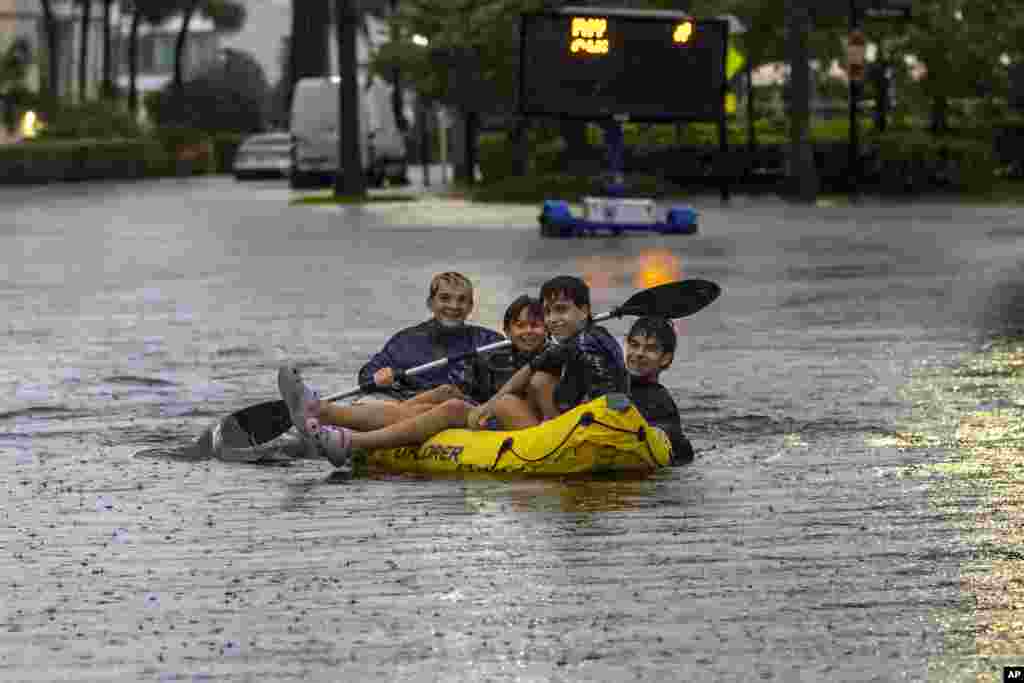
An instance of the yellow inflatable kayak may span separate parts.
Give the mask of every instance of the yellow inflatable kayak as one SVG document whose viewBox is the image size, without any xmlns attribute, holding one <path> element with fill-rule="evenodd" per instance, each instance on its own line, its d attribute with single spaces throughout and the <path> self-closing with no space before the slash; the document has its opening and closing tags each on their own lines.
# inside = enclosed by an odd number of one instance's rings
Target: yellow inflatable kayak
<svg viewBox="0 0 1024 683">
<path fill-rule="evenodd" d="M 451 429 L 441 432 L 419 446 L 372 450 L 365 454 L 368 470 L 396 473 L 444 474 L 473 473 L 501 473 L 531 475 L 557 475 L 616 472 L 645 473 L 669 465 L 672 447 L 666 435 L 648 424 L 624 394 L 612 394 L 584 404 L 536 427 L 513 431 L 474 431 L 466 429 Z"/>
</svg>

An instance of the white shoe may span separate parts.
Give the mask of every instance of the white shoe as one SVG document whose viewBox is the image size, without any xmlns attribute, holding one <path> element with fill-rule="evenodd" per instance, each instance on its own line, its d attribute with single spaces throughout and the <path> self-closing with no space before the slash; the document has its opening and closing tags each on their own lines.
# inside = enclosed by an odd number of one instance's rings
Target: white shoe
<svg viewBox="0 0 1024 683">
<path fill-rule="evenodd" d="M 340 468 L 350 468 L 352 453 L 352 442 L 351 431 L 345 428 L 331 425 L 321 425 L 312 435 L 311 440 L 316 446 L 321 455 L 330 461 L 333 466 Z"/>
<path fill-rule="evenodd" d="M 309 437 L 319 428 L 319 394 L 304 383 L 299 372 L 294 366 L 284 365 L 278 371 L 278 382 L 279 390 L 288 408 L 292 423 L 302 436 Z"/>
</svg>

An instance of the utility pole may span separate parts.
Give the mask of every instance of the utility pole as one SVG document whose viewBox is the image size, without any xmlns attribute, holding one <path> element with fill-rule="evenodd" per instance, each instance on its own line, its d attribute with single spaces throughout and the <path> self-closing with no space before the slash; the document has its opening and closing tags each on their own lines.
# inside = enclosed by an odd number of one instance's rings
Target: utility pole
<svg viewBox="0 0 1024 683">
<path fill-rule="evenodd" d="M 817 174 L 809 133 L 810 112 L 809 107 L 810 84 L 808 35 L 811 29 L 811 21 L 808 0 L 786 0 L 787 30 L 787 53 L 790 66 L 790 134 L 791 142 L 789 170 L 789 181 L 796 197 L 801 201 L 810 203 L 815 201 L 818 189 Z"/>
<path fill-rule="evenodd" d="M 335 0 L 336 34 L 340 81 L 338 92 L 338 128 L 339 133 L 338 152 L 338 169 L 335 175 L 335 196 L 366 196 L 366 181 L 360 151 L 360 134 L 359 117 L 360 107 L 356 40 L 358 15 L 354 6 L 354 0 Z"/>
<path fill-rule="evenodd" d="M 858 0 L 849 0 L 849 29 L 847 49 L 847 70 L 849 89 L 848 175 L 851 195 L 856 196 L 859 191 L 860 167 L 859 140 L 859 103 L 865 71 L 866 38 L 861 30 Z"/>
</svg>

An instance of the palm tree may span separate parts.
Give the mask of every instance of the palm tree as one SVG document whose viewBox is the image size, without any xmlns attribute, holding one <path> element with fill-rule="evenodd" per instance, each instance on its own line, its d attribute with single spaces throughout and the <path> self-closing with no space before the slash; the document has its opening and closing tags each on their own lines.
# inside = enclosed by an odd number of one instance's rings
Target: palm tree
<svg viewBox="0 0 1024 683">
<path fill-rule="evenodd" d="M 46 35 L 47 49 L 47 93 L 46 98 L 50 116 L 55 117 L 59 98 L 59 47 L 57 25 L 52 6 L 52 0 L 41 0 L 44 22 L 44 30 Z"/>
<path fill-rule="evenodd" d="M 88 70 L 89 42 L 92 4 L 91 0 L 75 0 L 81 9 L 80 18 L 80 38 L 79 45 L 78 78 L 79 102 L 84 103 L 88 96 Z"/>
<path fill-rule="evenodd" d="M 111 36 L 111 12 L 113 0 L 103 0 L 102 11 L 103 35 L 103 62 L 101 92 L 101 97 L 113 97 L 114 92 L 113 75 L 112 47 Z"/>
<path fill-rule="evenodd" d="M 137 86 L 138 64 L 138 36 L 140 25 L 144 22 L 155 26 L 161 24 L 168 19 L 176 8 L 166 0 L 130 0 L 130 5 L 132 16 L 129 39 L 129 108 L 134 116 L 138 111 L 138 93 Z"/>
<path fill-rule="evenodd" d="M 191 19 L 198 10 L 214 22 L 215 30 L 222 32 L 231 32 L 238 31 L 244 24 L 246 16 L 245 6 L 231 0 L 177 0 L 178 8 L 182 13 L 182 24 L 176 38 L 173 89 L 176 98 L 181 98 L 184 94 L 184 62 L 186 43 Z M 173 1 L 167 4 L 174 5 Z"/>
</svg>

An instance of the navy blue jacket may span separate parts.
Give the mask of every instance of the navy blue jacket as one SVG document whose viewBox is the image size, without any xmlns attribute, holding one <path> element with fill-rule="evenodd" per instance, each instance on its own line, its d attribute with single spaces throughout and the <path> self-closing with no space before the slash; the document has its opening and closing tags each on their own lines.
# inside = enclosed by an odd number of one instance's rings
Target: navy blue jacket
<svg viewBox="0 0 1024 683">
<path fill-rule="evenodd" d="M 472 351 L 479 347 L 503 340 L 503 336 L 492 330 L 480 326 L 467 324 L 454 328 L 445 328 L 433 318 L 422 323 L 399 331 L 388 340 L 383 349 L 374 355 L 358 372 L 359 385 L 372 384 L 374 372 L 387 366 L 396 370 L 405 370 L 456 354 Z M 467 377 L 467 369 L 471 364 L 471 358 L 436 368 L 397 383 L 385 391 L 394 398 L 407 399 L 423 391 L 445 384 L 454 384 L 465 392 L 472 382 Z"/>
</svg>

